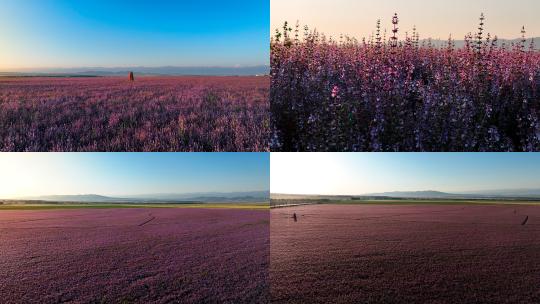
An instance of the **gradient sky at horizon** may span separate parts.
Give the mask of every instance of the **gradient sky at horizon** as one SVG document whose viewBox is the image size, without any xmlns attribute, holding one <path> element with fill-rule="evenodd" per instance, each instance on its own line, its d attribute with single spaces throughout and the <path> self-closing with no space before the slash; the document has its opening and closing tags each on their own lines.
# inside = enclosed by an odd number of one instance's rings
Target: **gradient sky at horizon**
<svg viewBox="0 0 540 304">
<path fill-rule="evenodd" d="M 0 198 L 11 198 L 48 195 L 67 195 L 94 194 L 112 196 L 171 193 L 268 191 L 269 189 L 269 153 L 263 153 L 0 153 Z"/>
<path fill-rule="evenodd" d="M 359 0 L 271 0 L 271 25 L 272 33 L 286 21 L 293 25 L 298 21 L 302 25 L 307 25 L 311 28 L 316 28 L 321 32 L 336 37 L 342 34 L 358 38 L 367 37 L 374 31 L 377 19 L 381 19 L 383 28 L 387 28 L 390 34 L 391 22 L 394 13 L 398 13 L 400 20 L 400 33 L 404 36 L 405 31 L 411 33 L 415 24 L 422 38 L 447 39 L 451 33 L 455 39 L 461 40 L 469 32 L 477 31 L 479 17 L 482 12 L 486 15 L 485 26 L 486 31 L 501 38 L 513 39 L 521 36 L 521 27 L 525 26 L 529 37 L 540 37 L 540 19 L 538 15 L 540 8 L 540 0 L 516 0 L 512 1 L 502 0 L 456 0 L 452 1 L 444 0 Z"/>
<path fill-rule="evenodd" d="M 429 190 L 458 193 L 472 191 L 540 188 L 540 153 L 377 153 L 271 153 L 271 192 L 285 194 L 357 195 L 371 193 L 398 191 L 422 191 Z"/>
<path fill-rule="evenodd" d="M 269 64 L 269 0 L 232 0 L 228 1 L 212 0 L 185 0 L 179 1 L 157 0 L 117 0 L 113 1 L 99 0 L 2 0 L 0 4 L 0 71 L 12 71 L 41 68 L 96 67 L 161 66 L 249 66 Z"/>
</svg>

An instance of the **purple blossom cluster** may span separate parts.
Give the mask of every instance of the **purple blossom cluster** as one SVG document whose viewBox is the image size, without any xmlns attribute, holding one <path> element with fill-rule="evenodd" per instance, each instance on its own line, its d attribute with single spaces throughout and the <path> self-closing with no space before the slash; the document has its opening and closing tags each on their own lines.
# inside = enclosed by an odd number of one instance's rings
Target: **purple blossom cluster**
<svg viewBox="0 0 540 304">
<path fill-rule="evenodd" d="M 501 43 L 498 38 L 484 33 L 484 19 L 482 15 L 477 33 L 466 35 L 463 47 L 456 47 L 456 42 L 451 37 L 445 46 L 438 46 L 430 40 L 421 40 L 416 30 L 399 40 L 398 24 L 397 14 L 392 20 L 392 36 L 387 38 L 382 34 L 380 21 L 373 36 L 360 40 L 342 36 L 338 41 L 304 27 L 303 36 L 297 24 L 296 30 L 285 24 L 283 30 L 277 30 L 271 42 L 271 151 L 540 151 L 540 52 L 526 42 L 524 29 L 522 39 L 512 43 Z"/>
<path fill-rule="evenodd" d="M 269 117 L 269 77 L 141 77 L 130 83 L 126 78 L 102 78 L 0 78 L 0 151 L 214 151 L 268 151 Z"/>
</svg>

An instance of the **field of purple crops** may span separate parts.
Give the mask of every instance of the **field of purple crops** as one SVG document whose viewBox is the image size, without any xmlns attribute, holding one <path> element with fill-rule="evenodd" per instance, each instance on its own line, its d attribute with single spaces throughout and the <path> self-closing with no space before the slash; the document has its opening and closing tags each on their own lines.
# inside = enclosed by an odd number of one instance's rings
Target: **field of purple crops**
<svg viewBox="0 0 540 304">
<path fill-rule="evenodd" d="M 474 205 L 361 205 L 312 205 L 277 209 L 271 210 L 270 282 L 272 303 L 540 303 L 540 295 L 540 206 Z M 297 213 L 297 222 L 291 216 Z"/>
<path fill-rule="evenodd" d="M 105 78 L 0 78 L 0 151 L 233 151 L 268 151 L 269 117 L 269 77 L 139 77 L 132 83 L 126 78 Z"/>
<path fill-rule="evenodd" d="M 302 35 L 302 29 L 293 29 L 287 25 L 273 37 L 271 47 L 271 151 L 540 151 L 540 51 L 525 39 L 526 31 L 522 30 L 522 39 L 512 43 L 499 43 L 497 37 L 486 33 L 490 23 L 481 18 L 479 28 L 465 38 L 464 46 L 457 47 L 451 38 L 445 46 L 437 46 L 429 40 L 420 40 L 417 30 L 411 30 L 407 33 L 399 28 L 399 18 L 395 16 L 386 37 L 383 33 L 383 25 L 378 24 L 372 37 L 360 40 L 344 37 L 337 40 L 308 29 Z M 516 37 L 521 35 L 518 27 Z"/>
<path fill-rule="evenodd" d="M 269 267 L 269 211 L 250 210 L 200 209 L 110 209 L 92 210 L 79 210 L 47 211 L 0 211 L 0 302 L 7 303 L 223 303 L 264 303 L 269 301 L 268 271 Z"/>
</svg>

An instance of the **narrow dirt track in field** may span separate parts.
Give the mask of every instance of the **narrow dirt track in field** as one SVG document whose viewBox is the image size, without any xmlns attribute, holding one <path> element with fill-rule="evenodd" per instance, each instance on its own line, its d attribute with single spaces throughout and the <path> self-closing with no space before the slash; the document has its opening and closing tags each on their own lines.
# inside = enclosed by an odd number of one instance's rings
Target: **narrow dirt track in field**
<svg viewBox="0 0 540 304">
<path fill-rule="evenodd" d="M 95 229 L 102 228 L 123 227 L 126 222 L 132 222 L 132 225 L 137 226 L 142 222 L 148 220 L 148 211 L 144 209 L 132 209 L 127 208 L 123 209 L 82 209 L 34 210 L 20 211 L 14 210 L 2 211 L 0 214 L 0 230 L 5 229 L 13 230 L 14 229 L 25 229 L 29 230 L 48 229 Z M 92 217 L 87 216 L 90 211 Z M 116 220 L 121 217 L 121 221 Z"/>
<path fill-rule="evenodd" d="M 137 226 L 141 227 L 151 222 L 157 218 L 154 215 L 153 217 L 151 213 L 147 216 L 151 217 Z"/>
</svg>

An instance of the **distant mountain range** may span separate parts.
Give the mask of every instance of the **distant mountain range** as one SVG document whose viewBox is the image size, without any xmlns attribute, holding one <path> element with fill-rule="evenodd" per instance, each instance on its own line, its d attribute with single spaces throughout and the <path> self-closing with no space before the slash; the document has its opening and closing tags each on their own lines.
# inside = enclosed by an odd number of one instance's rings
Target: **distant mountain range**
<svg viewBox="0 0 540 304">
<path fill-rule="evenodd" d="M 98 195 L 90 194 L 83 195 L 50 195 L 46 196 L 24 197 L 20 199 L 31 200 L 47 201 L 64 202 L 124 202 L 125 200 L 120 198 L 116 198 Z"/>
<path fill-rule="evenodd" d="M 47 68 L 22 70 L 14 72 L 0 72 L 0 76 L 124 76 L 133 71 L 136 75 L 143 76 L 241 76 L 264 75 L 269 74 L 269 66 L 261 65 L 262 66 L 238 67 L 177 67 L 173 66 L 155 67 L 117 67 L 107 68 L 103 67 L 59 68 Z"/>
<path fill-rule="evenodd" d="M 28 197 L 19 198 L 23 200 L 48 201 L 53 202 L 69 202 L 92 203 L 169 203 L 176 202 L 180 203 L 185 202 L 216 203 L 239 202 L 257 202 L 269 200 L 270 195 L 269 191 L 252 191 L 250 192 L 235 192 L 227 193 L 211 192 L 205 193 L 165 194 L 154 194 L 118 197 L 112 197 L 92 194 L 76 195 L 55 195 Z"/>
<path fill-rule="evenodd" d="M 201 201 L 205 202 L 238 201 L 268 200 L 270 196 L 270 191 L 251 191 L 249 192 L 233 192 L 229 193 L 221 192 L 212 192 L 190 193 L 179 194 L 177 193 L 153 194 L 130 196 L 125 197 L 128 199 L 147 200 L 172 201 Z"/>
<path fill-rule="evenodd" d="M 447 198 L 462 197 L 463 195 L 454 194 L 437 191 L 427 190 L 429 191 L 398 191 L 378 193 L 373 193 L 365 194 L 365 196 L 372 196 L 377 197 L 381 196 L 384 197 L 407 198 Z"/>
<path fill-rule="evenodd" d="M 521 44 L 521 38 L 517 39 L 499 39 L 496 44 L 500 47 L 504 44 L 509 47 L 513 44 Z M 537 51 L 540 47 L 540 37 L 531 38 L 527 39 L 525 45 L 527 50 L 529 47 L 532 40 L 534 47 Z M 448 40 L 438 39 L 431 39 L 432 46 L 441 47 L 446 47 L 448 44 Z M 461 48 L 466 45 L 464 40 L 454 40 L 455 46 L 457 48 Z M 420 39 L 420 43 L 428 44 L 429 39 Z"/>
<path fill-rule="evenodd" d="M 501 189 L 501 190 L 479 191 L 468 192 L 468 194 L 473 195 L 481 195 L 502 196 L 525 197 L 540 197 L 540 189 Z"/>
<path fill-rule="evenodd" d="M 462 193 L 451 193 L 431 190 L 421 191 L 397 191 L 377 193 L 369 193 L 357 195 L 313 195 L 291 194 L 272 193 L 270 198 L 277 200 L 300 200 L 304 199 L 319 200 L 327 200 L 376 199 L 499 199 L 504 200 L 523 199 L 540 200 L 540 189 L 532 188 L 534 189 L 506 189 L 494 190 L 472 191 L 466 191 Z"/>
<path fill-rule="evenodd" d="M 477 198 L 481 199 L 482 198 L 540 198 L 540 189 L 507 189 L 509 190 L 473 191 L 461 193 L 449 193 L 429 190 L 427 191 L 400 191 L 365 194 L 366 196 L 404 198 L 420 198 L 424 199 L 429 198 L 447 198 L 451 199 L 464 198 L 468 198 L 472 199 Z"/>
</svg>

